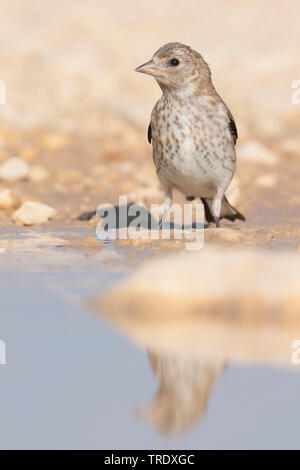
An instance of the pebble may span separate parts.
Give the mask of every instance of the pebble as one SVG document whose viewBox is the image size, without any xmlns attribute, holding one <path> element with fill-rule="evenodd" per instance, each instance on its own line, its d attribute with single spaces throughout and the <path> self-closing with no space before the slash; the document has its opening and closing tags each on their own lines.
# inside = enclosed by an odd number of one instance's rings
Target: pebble
<svg viewBox="0 0 300 470">
<path fill-rule="evenodd" d="M 0 210 L 8 210 L 13 208 L 15 204 L 14 198 L 10 189 L 6 188 L 2 188 L 4 189 L 0 189 Z"/>
<path fill-rule="evenodd" d="M 21 158 L 17 157 L 12 157 L 5 161 L 0 167 L 0 179 L 7 181 L 16 181 L 28 178 L 30 169 L 28 164 Z"/>
<path fill-rule="evenodd" d="M 49 206 L 44 204 L 33 201 L 25 201 L 19 209 L 14 212 L 12 216 L 12 220 L 17 223 L 25 225 L 31 225 L 44 223 L 56 216 L 56 210 Z"/>
</svg>

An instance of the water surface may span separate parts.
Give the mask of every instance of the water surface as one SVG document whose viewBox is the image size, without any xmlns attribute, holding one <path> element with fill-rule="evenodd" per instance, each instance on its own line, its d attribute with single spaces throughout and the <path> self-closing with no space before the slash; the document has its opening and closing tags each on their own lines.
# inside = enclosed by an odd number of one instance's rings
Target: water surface
<svg viewBox="0 0 300 470">
<path fill-rule="evenodd" d="M 88 310 L 86 298 L 105 291 L 129 272 L 125 256 L 110 248 L 84 252 L 63 247 L 56 241 L 45 248 L 37 243 L 25 249 L 22 245 L 12 251 L 8 250 L 0 255 L 1 308 L 0 317 L 0 337 L 7 345 L 7 364 L 0 366 L 0 448 L 5 449 L 78 449 L 167 449 L 299 448 L 299 400 L 300 380 L 299 367 L 283 369 L 268 365 L 233 363 L 216 365 L 217 370 L 208 392 L 207 401 L 196 408 L 193 422 L 175 435 L 171 431 L 175 424 L 169 420 L 169 430 L 158 429 L 159 415 L 152 421 L 142 414 L 158 391 L 158 382 L 151 368 L 147 351 L 138 346 L 100 316 Z M 171 391 L 159 404 L 158 412 L 167 420 L 168 407 L 174 406 L 180 415 L 181 398 Z M 207 370 L 207 364 L 185 365 L 183 357 L 184 371 L 191 370 L 191 374 L 180 379 L 194 382 L 193 369 L 199 378 L 203 369 Z M 196 393 L 191 394 L 191 400 L 197 401 L 202 387 L 198 380 Z M 176 368 L 181 360 L 180 355 L 176 359 Z M 187 384 L 187 397 L 191 389 Z"/>
</svg>

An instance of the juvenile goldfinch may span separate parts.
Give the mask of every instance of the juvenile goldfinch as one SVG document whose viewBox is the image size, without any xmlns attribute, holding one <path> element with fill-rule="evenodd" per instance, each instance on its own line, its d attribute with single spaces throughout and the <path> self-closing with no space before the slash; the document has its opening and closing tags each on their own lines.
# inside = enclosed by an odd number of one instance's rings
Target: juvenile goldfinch
<svg viewBox="0 0 300 470">
<path fill-rule="evenodd" d="M 199 53 L 188 46 L 177 42 L 171 42 L 160 48 L 150 61 L 138 67 L 136 71 L 154 76 L 163 93 L 152 112 L 148 132 L 148 139 L 153 147 L 153 157 L 158 177 L 162 185 L 165 195 L 160 226 L 167 215 L 172 203 L 172 193 L 175 188 L 185 195 L 188 201 L 199 197 L 204 205 L 205 215 L 207 222 L 213 222 L 220 228 L 220 219 L 226 218 L 232 221 L 239 219 L 244 221 L 245 217 L 229 204 L 225 193 L 232 179 L 236 166 L 235 144 L 238 136 L 234 119 L 226 105 L 216 91 L 211 80 L 211 73 L 208 65 Z"/>
</svg>

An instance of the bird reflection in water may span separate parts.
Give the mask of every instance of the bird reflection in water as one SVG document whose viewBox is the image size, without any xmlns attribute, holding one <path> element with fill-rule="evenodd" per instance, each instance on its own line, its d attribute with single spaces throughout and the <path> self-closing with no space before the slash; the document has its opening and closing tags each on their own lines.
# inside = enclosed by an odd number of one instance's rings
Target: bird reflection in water
<svg viewBox="0 0 300 470">
<path fill-rule="evenodd" d="M 206 412 L 208 404 L 215 382 L 226 366 L 226 362 L 223 361 L 215 362 L 196 357 L 193 358 L 189 357 L 164 353 L 155 353 L 149 351 L 148 356 L 152 370 L 159 382 L 159 387 L 154 397 L 150 403 L 140 408 L 139 412 L 140 416 L 153 426 L 159 432 L 170 435 L 181 433 L 186 431 L 203 418 Z"/>
<path fill-rule="evenodd" d="M 158 389 L 150 402 L 139 409 L 139 416 L 150 424 L 155 430 L 172 436 L 186 431 L 201 421 L 205 415 L 215 386 L 219 377 L 229 363 L 262 364 L 290 368 L 291 362 L 289 352 L 294 338 L 300 337 L 299 318 L 296 311 L 292 310 L 287 318 L 279 309 L 277 315 L 270 304 L 255 309 L 245 301 L 229 303 L 221 309 L 218 302 L 205 304 L 205 297 L 202 303 L 191 298 L 179 297 L 173 290 L 172 299 L 155 292 L 147 296 L 144 289 L 145 282 L 163 282 L 154 270 L 149 278 L 144 274 L 139 278 L 131 280 L 99 299 L 94 299 L 91 306 L 107 318 L 147 352 L 152 370 L 159 383 Z"/>
</svg>

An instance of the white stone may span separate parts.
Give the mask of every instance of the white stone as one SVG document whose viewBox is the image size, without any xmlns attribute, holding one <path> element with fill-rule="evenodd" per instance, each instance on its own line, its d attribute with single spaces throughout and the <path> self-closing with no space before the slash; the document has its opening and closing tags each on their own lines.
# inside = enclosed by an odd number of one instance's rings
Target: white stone
<svg viewBox="0 0 300 470">
<path fill-rule="evenodd" d="M 278 156 L 271 150 L 266 147 L 261 143 L 255 140 L 252 140 L 237 146 L 237 158 L 241 160 L 252 162 L 256 162 L 270 165 L 275 164 L 278 160 Z"/>
<path fill-rule="evenodd" d="M 4 162 L 0 167 L 0 179 L 7 181 L 15 181 L 28 178 L 29 172 L 29 165 L 22 158 L 16 157 L 12 157 Z"/>
<path fill-rule="evenodd" d="M 7 188 L 3 188 L 2 190 L 0 187 L 0 210 L 7 210 L 11 209 L 14 205 L 14 199 L 12 195 L 11 190 Z"/>
<path fill-rule="evenodd" d="M 56 210 L 49 206 L 44 204 L 33 201 L 25 201 L 20 208 L 13 213 L 12 217 L 12 221 L 21 223 L 24 225 L 31 225 L 44 223 L 56 216 Z"/>
</svg>

